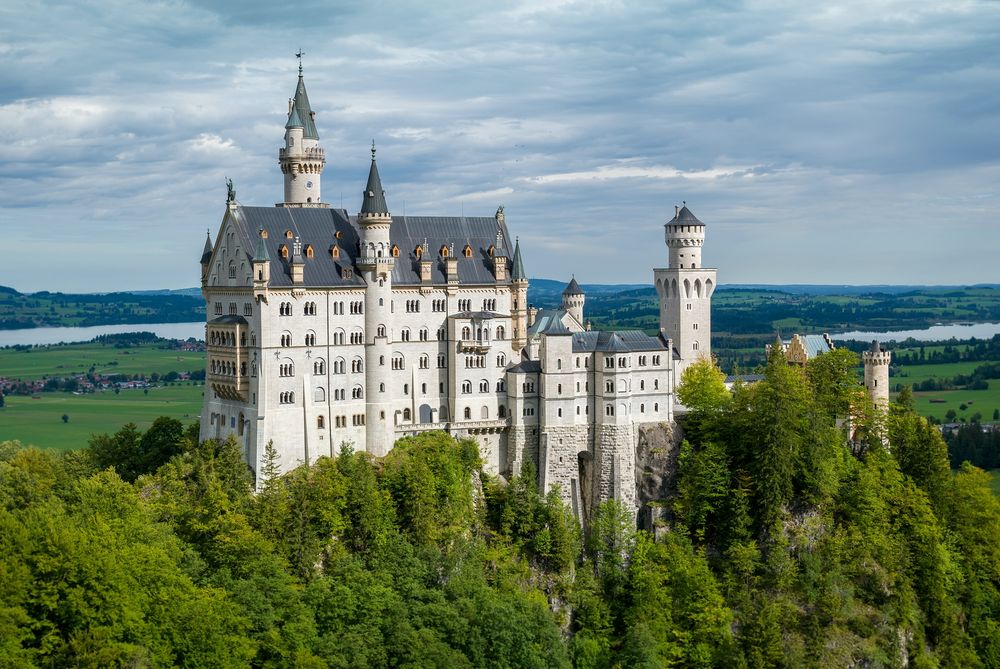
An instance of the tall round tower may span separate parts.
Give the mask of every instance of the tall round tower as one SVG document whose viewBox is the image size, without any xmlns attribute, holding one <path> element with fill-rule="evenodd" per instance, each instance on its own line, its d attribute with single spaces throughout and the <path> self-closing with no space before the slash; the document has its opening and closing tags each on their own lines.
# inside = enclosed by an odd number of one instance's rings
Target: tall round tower
<svg viewBox="0 0 1000 669">
<path fill-rule="evenodd" d="M 655 286 L 660 300 L 660 333 L 672 341 L 674 349 L 679 358 L 676 368 L 678 378 L 686 366 L 702 357 L 711 356 L 711 298 L 716 286 L 716 269 L 702 267 L 701 253 L 705 238 L 705 225 L 685 206 L 675 209 L 675 216 L 665 224 L 665 239 L 668 250 L 668 268 L 654 269 Z"/>
<path fill-rule="evenodd" d="M 301 60 L 300 60 L 298 82 L 294 97 L 289 101 L 288 119 L 286 123 L 285 144 L 279 151 L 279 162 L 284 178 L 284 202 L 277 205 L 286 207 L 327 207 L 321 200 L 321 177 L 325 162 L 325 152 L 319 145 L 319 138 L 315 123 L 315 115 L 311 108 L 303 79 Z"/>
<path fill-rule="evenodd" d="M 390 233 L 392 218 L 388 210 L 377 167 L 373 141 L 371 166 L 362 206 L 357 218 L 360 231 L 360 253 L 356 262 L 367 284 L 365 295 L 366 391 L 366 450 L 378 456 L 385 455 L 393 444 L 393 419 L 391 414 L 392 386 L 391 382 L 392 334 L 392 270 L 395 262 L 391 252 Z"/>
<path fill-rule="evenodd" d="M 584 326 L 584 313 L 585 295 L 574 276 L 562 293 L 562 308 L 570 314 L 579 324 L 582 329 Z"/>
<path fill-rule="evenodd" d="M 876 406 L 884 409 L 888 407 L 889 399 L 889 368 L 891 361 L 891 352 L 882 348 L 877 341 L 873 341 L 871 347 L 863 353 L 864 377 L 864 382 L 866 390 Z"/>
</svg>

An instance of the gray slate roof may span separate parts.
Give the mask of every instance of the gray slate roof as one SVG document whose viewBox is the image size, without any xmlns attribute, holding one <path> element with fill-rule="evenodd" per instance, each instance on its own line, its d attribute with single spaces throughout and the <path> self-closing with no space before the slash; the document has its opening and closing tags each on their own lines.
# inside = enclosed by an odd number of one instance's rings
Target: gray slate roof
<svg viewBox="0 0 1000 669">
<path fill-rule="evenodd" d="M 235 315 L 223 315 L 225 316 L 220 316 L 208 321 L 207 325 L 241 324 L 245 325 L 249 323 L 243 316 Z"/>
<path fill-rule="evenodd" d="M 385 197 L 385 193 L 381 183 L 375 158 L 375 149 L 373 143 L 372 150 L 372 159 L 366 188 L 363 194 L 363 202 L 360 210 L 362 214 L 388 214 L 389 212 Z"/>
<path fill-rule="evenodd" d="M 574 276 L 570 282 L 567 286 L 561 294 L 565 296 L 578 295 L 583 295 L 584 293 L 577 282 Z"/>
<path fill-rule="evenodd" d="M 507 369 L 507 371 L 517 373 L 541 373 L 541 362 L 537 360 L 525 360 Z"/>
<path fill-rule="evenodd" d="M 289 288 L 292 284 L 288 267 L 278 250 L 284 244 L 291 255 L 295 236 L 299 236 L 304 247 L 311 245 L 314 250 L 314 258 L 304 257 L 304 285 L 321 287 L 360 286 L 366 285 L 355 266 L 360 236 L 356 217 L 349 215 L 346 210 L 330 208 L 256 207 L 239 205 L 234 210 L 235 225 L 248 261 L 256 248 L 260 229 L 266 230 L 265 250 L 271 258 L 271 286 Z M 438 252 L 442 246 L 455 244 L 459 282 L 464 285 L 494 285 L 493 261 L 488 252 L 489 247 L 496 244 L 498 223 L 493 217 L 398 216 L 393 218 L 390 230 L 390 242 L 399 246 L 400 255 L 395 260 L 392 279 L 394 285 L 420 285 L 420 262 L 413 252 L 427 239 L 432 262 L 431 281 L 433 285 L 446 285 L 445 265 Z M 508 245 L 509 234 L 503 222 L 501 247 L 495 250 L 496 255 L 510 256 Z M 330 249 L 335 243 L 340 249 L 340 259 L 331 258 Z M 461 251 L 467 244 L 473 249 L 472 257 L 467 259 Z M 349 278 L 343 278 L 344 267 L 355 270 Z M 292 236 L 286 239 L 285 232 L 291 230 Z"/>
<path fill-rule="evenodd" d="M 293 107 L 303 125 L 304 130 L 303 137 L 307 139 L 320 139 L 317 130 L 302 75 L 300 73 L 293 101 Z"/>
<path fill-rule="evenodd" d="M 672 224 L 697 225 L 704 225 L 690 210 L 685 204 L 676 214 L 674 218 L 669 222 Z"/>
<path fill-rule="evenodd" d="M 528 329 L 527 333 L 530 338 L 539 334 L 565 334 L 569 332 L 562 320 L 565 316 L 567 312 L 561 309 L 544 309 L 538 311 L 532 324 Z"/>
<path fill-rule="evenodd" d="M 213 250 L 213 246 L 211 240 L 210 233 L 207 233 L 206 240 L 201 258 L 201 263 L 204 264 L 210 261 Z"/>
<path fill-rule="evenodd" d="M 593 331 L 573 333 L 573 352 L 623 352 L 650 351 L 659 352 L 668 350 L 663 338 L 650 336 L 641 331 L 635 330 L 626 330 L 622 331 Z"/>
<path fill-rule="evenodd" d="M 519 244 L 519 240 L 516 240 L 513 261 L 512 280 L 526 280 L 527 276 L 524 270 Z"/>
</svg>

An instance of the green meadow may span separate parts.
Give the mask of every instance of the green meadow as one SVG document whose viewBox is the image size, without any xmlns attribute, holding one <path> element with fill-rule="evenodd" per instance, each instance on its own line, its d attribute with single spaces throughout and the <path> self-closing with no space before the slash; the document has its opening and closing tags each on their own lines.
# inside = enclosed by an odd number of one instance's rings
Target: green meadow
<svg viewBox="0 0 1000 669">
<path fill-rule="evenodd" d="M 186 383 L 169 386 L 150 388 L 147 393 L 142 389 L 121 390 L 117 395 L 112 391 L 78 395 L 61 392 L 46 392 L 33 397 L 14 395 L 5 397 L 6 406 L 0 409 L 0 441 L 18 440 L 27 445 L 67 450 L 85 447 L 91 434 L 103 432 L 115 432 L 124 424 L 132 422 L 142 429 L 147 428 L 158 416 L 169 416 L 187 423 L 196 421 L 200 415 L 204 386 Z M 63 414 L 68 416 L 68 422 L 62 420 Z"/>
<path fill-rule="evenodd" d="M 989 388 L 984 390 L 946 390 L 919 392 L 914 393 L 915 407 L 918 413 L 925 416 L 932 416 L 945 423 L 948 409 L 954 409 L 958 419 L 964 418 L 969 421 L 974 414 L 979 413 L 983 422 L 992 422 L 994 410 L 1000 409 L 1000 379 L 989 380 Z M 894 373 L 890 379 L 890 384 L 914 385 L 930 378 L 949 379 L 961 374 L 966 375 L 973 373 L 974 369 L 984 363 L 980 361 L 922 365 L 909 365 L 893 368 Z M 962 411 L 962 404 L 967 407 Z"/>
<path fill-rule="evenodd" d="M 56 345 L 26 349 L 0 348 L 0 377 L 27 381 L 55 376 L 69 376 L 87 373 L 92 367 L 94 372 L 104 375 L 117 374 L 164 374 L 171 371 L 186 372 L 204 369 L 205 361 L 204 353 L 161 348 L 155 344 L 146 344 L 123 348 L 95 343 Z"/>
</svg>

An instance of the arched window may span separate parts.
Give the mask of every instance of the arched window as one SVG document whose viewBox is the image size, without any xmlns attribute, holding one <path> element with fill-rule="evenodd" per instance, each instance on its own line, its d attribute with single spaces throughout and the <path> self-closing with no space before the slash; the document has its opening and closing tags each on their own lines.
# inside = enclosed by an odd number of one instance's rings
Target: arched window
<svg viewBox="0 0 1000 669">
<path fill-rule="evenodd" d="M 464 418 L 467 420 L 471 420 L 471 408 L 467 406 L 464 410 Z"/>
<path fill-rule="evenodd" d="M 505 329 L 502 325 L 497 327 L 496 332 L 496 339 L 499 340 L 503 340 L 505 337 Z"/>
<path fill-rule="evenodd" d="M 411 415 L 411 410 L 408 408 L 404 408 L 402 415 L 403 419 L 403 420 L 408 422 L 411 421 L 412 413 Z"/>
<path fill-rule="evenodd" d="M 463 381 L 462 386 L 462 392 L 466 394 L 471 393 L 472 391 L 472 386 L 471 381 L 465 380 L 467 381 Z"/>
<path fill-rule="evenodd" d="M 321 387 L 317 387 L 314 392 L 314 401 L 318 403 L 325 402 L 326 399 L 325 394 L 325 389 Z"/>
<path fill-rule="evenodd" d="M 324 416 L 320 415 L 321 416 L 317 416 L 317 428 L 320 429 L 325 429 L 325 420 Z"/>
<path fill-rule="evenodd" d="M 468 341 L 471 337 L 471 328 L 467 326 L 462 328 L 462 340 L 464 341 Z"/>
<path fill-rule="evenodd" d="M 481 409 L 481 419 L 486 421 L 489 417 L 489 411 L 487 406 L 482 406 Z"/>
<path fill-rule="evenodd" d="M 502 419 L 506 418 L 506 408 L 504 405 L 500 405 L 498 409 L 498 417 Z"/>
</svg>

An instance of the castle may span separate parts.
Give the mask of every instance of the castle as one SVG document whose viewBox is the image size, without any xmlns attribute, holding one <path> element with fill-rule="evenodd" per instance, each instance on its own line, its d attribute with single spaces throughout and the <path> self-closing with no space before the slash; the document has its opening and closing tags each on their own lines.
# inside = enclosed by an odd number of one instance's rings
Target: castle
<svg viewBox="0 0 1000 669">
<path fill-rule="evenodd" d="M 664 225 L 669 267 L 653 270 L 660 307 L 660 333 L 590 330 L 585 319 L 585 295 L 573 278 L 564 291 L 561 309 L 537 311 L 527 304 L 528 281 L 519 242 L 512 243 L 502 206 L 489 217 L 398 216 L 391 214 L 372 147 L 369 170 L 356 215 L 323 203 L 320 184 L 326 160 L 300 67 L 278 158 L 284 182 L 284 200 L 271 208 L 238 204 L 232 185 L 217 236 L 206 240 L 201 260 L 201 283 L 206 305 L 207 380 L 201 427 L 202 439 L 236 437 L 253 472 L 261 472 L 267 443 L 274 444 L 282 471 L 338 453 L 343 444 L 383 456 L 400 437 L 436 429 L 478 441 L 487 471 L 510 476 L 532 461 L 543 493 L 557 487 L 578 516 L 610 497 L 636 509 L 636 448 L 639 429 L 673 421 L 676 383 L 686 365 L 711 353 L 710 307 L 717 273 L 700 262 L 706 227 L 685 205 Z"/>
</svg>

